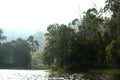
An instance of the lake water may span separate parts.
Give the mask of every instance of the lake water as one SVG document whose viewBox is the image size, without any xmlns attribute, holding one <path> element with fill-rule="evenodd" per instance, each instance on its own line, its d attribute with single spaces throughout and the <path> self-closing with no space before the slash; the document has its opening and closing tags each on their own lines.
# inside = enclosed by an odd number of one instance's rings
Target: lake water
<svg viewBox="0 0 120 80">
<path fill-rule="evenodd" d="M 0 80 L 48 80 L 48 78 L 49 72 L 45 70 L 0 70 Z"/>
<path fill-rule="evenodd" d="M 91 74 L 85 73 L 75 74 L 77 73 L 71 74 L 66 73 L 64 74 L 59 74 L 56 72 L 54 72 L 50 73 L 49 71 L 45 70 L 11 70 L 1 69 L 0 72 L 0 80 L 120 80 L 120 75 L 116 75 L 104 74 Z"/>
</svg>

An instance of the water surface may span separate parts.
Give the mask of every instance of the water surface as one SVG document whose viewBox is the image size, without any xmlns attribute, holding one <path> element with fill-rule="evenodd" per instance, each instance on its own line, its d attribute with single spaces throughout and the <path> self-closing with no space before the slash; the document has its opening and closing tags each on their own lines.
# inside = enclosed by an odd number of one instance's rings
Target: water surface
<svg viewBox="0 0 120 80">
<path fill-rule="evenodd" d="M 49 72 L 46 70 L 0 70 L 0 80 L 48 80 L 48 78 Z"/>
<path fill-rule="evenodd" d="M 1 69 L 0 72 L 0 80 L 120 80 L 120 75 L 105 74 L 101 74 L 87 73 L 78 73 L 80 74 L 75 73 L 71 74 L 65 73 L 49 72 L 48 70 L 13 70 Z"/>
</svg>

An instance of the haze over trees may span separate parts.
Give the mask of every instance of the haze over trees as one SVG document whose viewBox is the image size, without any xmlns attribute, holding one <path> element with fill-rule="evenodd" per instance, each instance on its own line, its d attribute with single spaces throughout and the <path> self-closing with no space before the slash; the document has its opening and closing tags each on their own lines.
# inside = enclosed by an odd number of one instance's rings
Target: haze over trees
<svg viewBox="0 0 120 80">
<path fill-rule="evenodd" d="M 34 41 L 33 37 L 31 36 L 27 39 L 29 40 L 24 40 L 20 38 L 16 39 L 18 40 L 13 40 L 9 42 L 4 42 L 0 44 L 0 68 L 31 68 L 31 57 L 32 57 L 31 53 L 34 52 L 35 52 L 39 45 L 37 41 Z M 0 29 L 0 40 L 4 40 L 7 38 L 1 34 L 3 34 L 3 33 L 2 29 Z"/>
<path fill-rule="evenodd" d="M 1 42 L 1 41 L 6 40 L 6 36 L 3 36 L 3 31 L 4 30 L 0 29 L 0 44 Z"/>
</svg>

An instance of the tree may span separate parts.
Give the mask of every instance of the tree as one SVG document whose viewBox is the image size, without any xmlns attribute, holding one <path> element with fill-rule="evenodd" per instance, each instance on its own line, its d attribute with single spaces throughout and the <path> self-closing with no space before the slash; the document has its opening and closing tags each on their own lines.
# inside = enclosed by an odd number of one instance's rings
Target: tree
<svg viewBox="0 0 120 80">
<path fill-rule="evenodd" d="M 3 34 L 3 30 L 1 29 L 0 29 L 0 41 L 7 39 L 6 38 L 6 36 L 1 35 Z"/>
<path fill-rule="evenodd" d="M 106 3 L 105 7 L 104 8 L 105 12 L 110 11 L 112 12 L 112 16 L 110 17 L 110 21 L 108 23 L 108 27 L 110 31 L 111 38 L 113 39 L 117 39 L 118 35 L 119 37 L 120 31 L 120 25 L 119 27 L 120 23 L 120 4 L 119 6 L 120 2 L 119 0 L 107 0 Z"/>
<path fill-rule="evenodd" d="M 56 66 L 59 68 L 67 69 L 69 66 L 68 66 L 70 58 L 70 54 L 68 52 L 68 47 L 69 49 L 68 42 L 71 36 L 75 34 L 74 28 L 73 30 L 72 28 L 65 26 L 67 25 L 60 25 L 58 28 L 56 38 L 56 43 L 57 47 L 56 45 L 57 50 L 56 61 Z"/>
<path fill-rule="evenodd" d="M 81 36 L 85 37 L 89 39 L 92 38 L 96 38 L 97 40 L 98 36 L 98 32 L 99 33 L 101 34 L 105 32 L 101 29 L 103 29 L 103 17 L 102 19 L 101 14 L 99 11 L 98 12 L 96 8 L 91 8 L 93 9 L 88 9 L 86 13 L 85 11 L 85 16 L 84 14 L 83 19 L 80 26 L 79 25 L 79 29 Z"/>
<path fill-rule="evenodd" d="M 34 37 L 32 36 L 30 36 L 27 41 L 30 47 L 32 53 L 33 52 L 34 52 L 38 49 L 39 45 L 38 41 L 34 40 Z"/>
<path fill-rule="evenodd" d="M 28 46 L 29 44 L 30 52 L 30 61 L 29 65 L 31 69 L 32 63 L 32 53 L 37 51 L 38 47 L 39 49 L 39 45 L 38 41 L 34 40 L 34 37 L 33 36 L 29 36 L 29 38 L 27 40 Z"/>
<path fill-rule="evenodd" d="M 29 63 L 31 62 L 30 55 L 31 57 L 30 53 L 30 49 L 28 44 L 27 41 L 20 38 L 16 40 L 14 44 L 14 42 L 10 43 L 14 46 L 12 46 L 14 51 L 13 55 L 15 59 L 16 63 L 15 65 L 18 67 L 24 67 L 29 68 Z"/>
<path fill-rule="evenodd" d="M 119 65 L 120 59 L 120 38 L 119 36 L 116 40 L 112 40 L 112 41 L 106 48 L 106 62 L 108 66 L 108 67 L 113 68 L 120 68 L 120 63 Z"/>
<path fill-rule="evenodd" d="M 104 8 L 105 11 L 109 11 L 108 10 L 112 12 L 114 14 L 118 13 L 120 10 L 120 5 L 119 7 L 120 1 L 118 0 L 106 0 L 106 4 Z"/>
<path fill-rule="evenodd" d="M 3 36 L 3 31 L 4 30 L 0 29 L 0 55 L 1 53 L 0 58 L 0 65 L 2 66 L 6 65 L 4 63 L 4 58 L 3 57 L 4 54 L 3 51 L 4 53 L 3 48 L 2 46 L 4 45 L 1 44 L 3 40 L 6 40 L 6 36 Z"/>
<path fill-rule="evenodd" d="M 43 56 L 44 56 L 43 60 L 44 64 L 48 64 L 48 66 L 52 66 L 50 65 L 54 64 L 54 60 L 57 52 L 56 42 L 56 38 L 58 26 L 58 24 L 51 24 L 53 25 L 49 25 L 47 29 L 48 33 L 45 34 L 46 40 L 46 45 L 44 49 L 44 50 L 43 54 L 44 52 Z"/>
<path fill-rule="evenodd" d="M 69 63 L 68 62 L 69 58 L 68 60 L 68 54 L 69 56 L 68 51 L 68 42 L 69 38 L 73 33 L 74 35 L 74 29 L 70 29 L 72 28 L 65 26 L 67 25 L 63 25 L 53 24 L 54 25 L 50 25 L 47 30 L 48 30 L 48 33 L 46 33 L 46 41 L 47 41 L 44 51 L 44 55 L 43 53 L 44 58 L 43 62 L 47 64 L 49 65 L 47 66 L 53 66 L 57 68 L 63 68 L 63 69 L 68 66 Z"/>
<path fill-rule="evenodd" d="M 97 52 L 95 51 L 96 53 L 97 54 L 93 54 L 97 57 L 98 60 L 95 61 L 99 62 L 99 63 L 95 65 L 102 64 L 103 64 L 105 60 L 105 48 L 106 46 L 109 42 L 104 41 L 107 40 L 108 38 L 106 39 L 106 38 L 108 35 L 107 29 L 105 25 L 106 23 L 104 22 L 108 20 L 105 20 L 102 16 L 102 14 L 101 10 L 99 11 L 95 8 L 90 8 L 92 9 L 88 9 L 84 14 L 85 14 L 83 17 L 82 22 L 81 20 L 81 25 L 79 27 L 79 31 L 78 35 L 79 33 L 79 38 L 84 39 L 86 40 L 84 41 L 89 42 L 86 44 L 90 44 L 93 45 L 94 43 L 93 49 L 96 50 L 98 50 Z M 95 46 L 94 42 L 95 43 L 97 44 Z M 101 66 L 103 65 L 98 65 Z M 83 41 L 82 43 L 84 43 Z"/>
</svg>

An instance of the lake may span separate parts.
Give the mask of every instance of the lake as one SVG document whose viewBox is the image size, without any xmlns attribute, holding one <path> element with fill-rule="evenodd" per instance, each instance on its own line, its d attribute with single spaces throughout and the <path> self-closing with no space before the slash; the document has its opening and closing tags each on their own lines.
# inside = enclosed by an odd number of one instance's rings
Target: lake
<svg viewBox="0 0 120 80">
<path fill-rule="evenodd" d="M 120 80 L 120 75 L 116 75 L 104 74 L 97 74 L 83 73 L 75 74 L 77 73 L 71 74 L 66 73 L 64 74 L 60 74 L 59 72 L 59 74 L 56 72 L 50 72 L 47 70 L 13 70 L 1 69 L 0 72 L 0 80 Z"/>
</svg>

